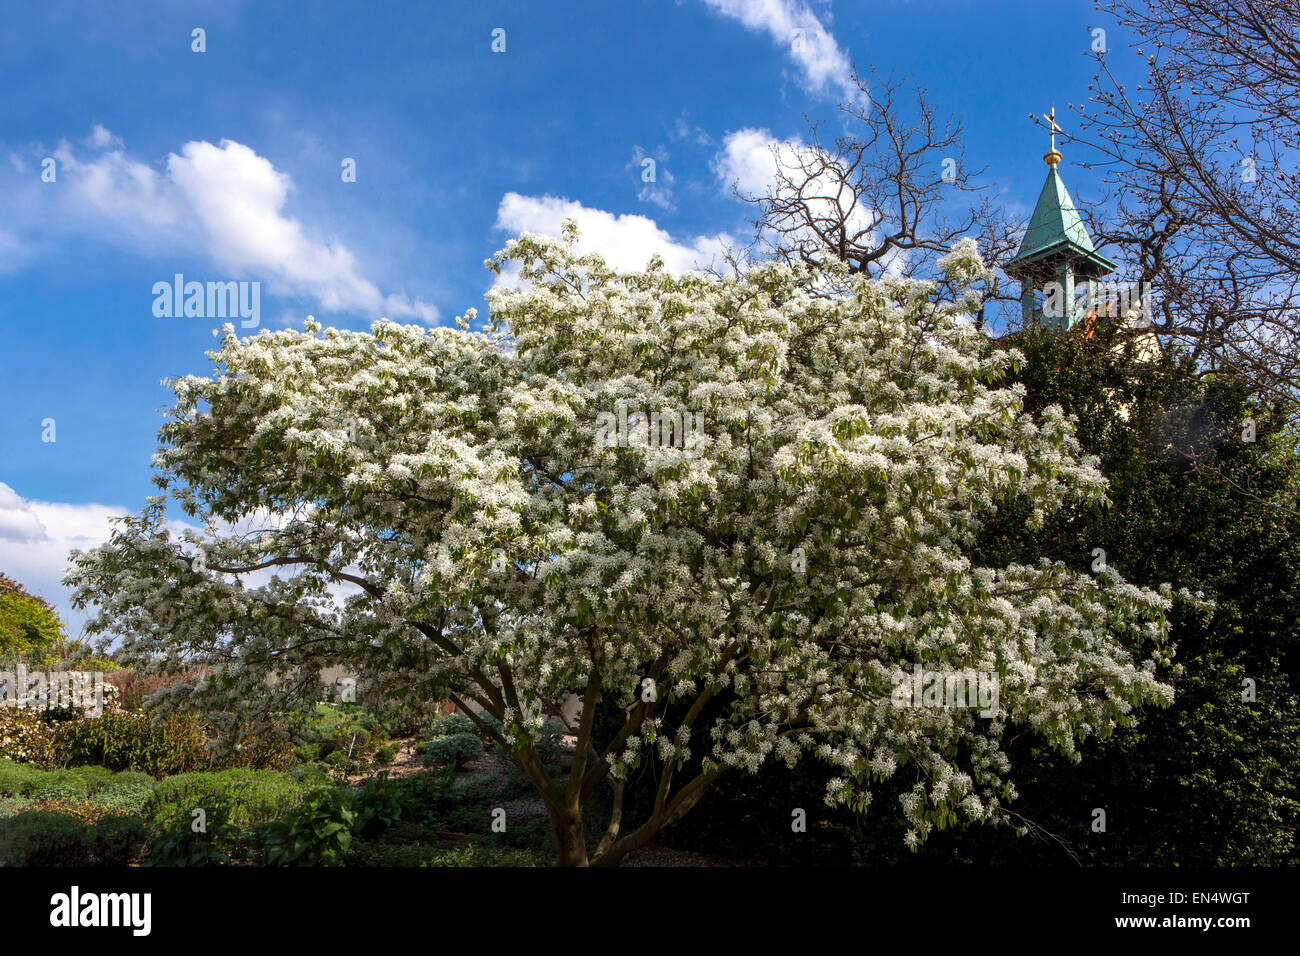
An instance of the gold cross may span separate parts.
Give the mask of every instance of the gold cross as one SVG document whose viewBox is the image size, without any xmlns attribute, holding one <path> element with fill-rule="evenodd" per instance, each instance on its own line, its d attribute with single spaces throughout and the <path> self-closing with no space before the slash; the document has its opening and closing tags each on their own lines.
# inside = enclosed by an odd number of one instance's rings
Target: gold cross
<svg viewBox="0 0 1300 956">
<path fill-rule="evenodd" d="M 1055 112 L 1053 104 L 1050 114 L 1042 114 L 1042 118 L 1048 122 L 1051 136 L 1051 150 L 1055 152 L 1055 134 L 1062 131 L 1055 121 Z"/>
</svg>

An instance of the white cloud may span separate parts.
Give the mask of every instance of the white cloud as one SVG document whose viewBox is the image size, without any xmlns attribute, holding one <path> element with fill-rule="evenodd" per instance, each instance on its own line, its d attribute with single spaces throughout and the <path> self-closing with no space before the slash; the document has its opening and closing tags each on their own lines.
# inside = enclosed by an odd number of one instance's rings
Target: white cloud
<svg viewBox="0 0 1300 956">
<path fill-rule="evenodd" d="M 706 4 L 720 14 L 736 19 L 750 29 L 768 33 L 777 45 L 786 49 L 802 74 L 804 87 L 815 93 L 838 95 L 848 102 L 861 102 L 865 96 L 852 79 L 852 63 L 835 39 L 808 5 L 798 0 L 703 0 Z"/>
<path fill-rule="evenodd" d="M 321 310 L 436 321 L 438 312 L 432 305 L 397 294 L 385 294 L 364 274 L 352 251 L 338 241 L 312 238 L 299 220 L 285 214 L 284 205 L 294 186 L 289 175 L 247 146 L 227 139 L 217 145 L 204 141 L 190 141 L 168 157 L 163 173 L 126 155 L 119 139 L 98 125 L 87 142 L 101 151 L 87 159 L 77 156 L 65 141 L 55 151 L 60 182 L 67 182 L 79 223 L 111 241 L 138 241 L 157 249 L 179 246 L 200 253 L 237 277 L 264 281 L 271 292 L 315 301 Z M 98 214 L 91 224 L 86 213 Z"/>
<path fill-rule="evenodd" d="M 714 172 L 725 187 L 735 186 L 744 195 L 765 195 L 776 182 L 778 160 L 786 164 L 796 159 L 807 149 L 806 145 L 796 138 L 779 141 L 766 129 L 744 128 L 725 135 L 723 148 L 715 157 L 713 165 Z"/>
<path fill-rule="evenodd" d="M 68 590 L 60 583 L 66 568 L 69 551 L 75 549 L 86 550 L 106 541 L 111 533 L 110 519 L 125 514 L 126 509 L 96 504 L 70 504 L 23 498 L 5 483 L 0 482 L 0 570 L 19 582 L 30 592 L 44 598 L 54 606 L 66 624 L 71 636 L 77 636 L 86 615 L 71 608 Z"/>
<path fill-rule="evenodd" d="M 684 114 L 675 120 L 674 127 L 670 135 L 675 140 L 692 142 L 696 145 L 703 146 L 711 145 L 713 141 L 712 137 L 702 128 L 687 122 Z"/>
<path fill-rule="evenodd" d="M 724 139 L 724 148 L 716 156 L 713 164 L 714 172 L 725 187 L 735 186 L 743 195 L 763 197 L 773 193 L 784 198 L 800 198 L 815 219 L 835 221 L 843 217 L 850 232 L 872 229 L 877 220 L 876 211 L 862 204 L 840 175 L 822 172 L 802 181 L 799 171 L 818 157 L 813 147 L 797 139 L 777 140 L 768 130 L 746 128 L 729 133 Z M 779 182 L 778 172 L 783 171 L 801 189 Z M 811 231 L 801 230 L 790 238 L 813 238 Z M 830 162 L 832 158 L 823 154 L 820 159 Z"/>
<path fill-rule="evenodd" d="M 587 207 L 576 201 L 551 196 L 533 197 L 510 192 L 501 199 L 495 227 L 517 235 L 528 232 L 557 237 L 561 235 L 561 226 L 566 217 L 576 220 L 579 230 L 578 252 L 599 252 L 613 268 L 624 270 L 642 270 L 652 255 L 659 254 L 670 271 L 680 273 L 710 266 L 734 240 L 728 235 L 699 236 L 687 242 L 676 241 L 651 218 L 633 214 L 616 215 L 606 211 Z"/>
<path fill-rule="evenodd" d="M 87 145 L 97 149 L 102 149 L 110 147 L 121 148 L 123 144 L 121 138 L 114 135 L 101 124 L 95 123 L 90 136 L 85 141 Z"/>
<path fill-rule="evenodd" d="M 0 540 L 19 542 L 39 540 L 46 537 L 46 528 L 24 500 L 6 484 L 0 482 Z"/>
</svg>

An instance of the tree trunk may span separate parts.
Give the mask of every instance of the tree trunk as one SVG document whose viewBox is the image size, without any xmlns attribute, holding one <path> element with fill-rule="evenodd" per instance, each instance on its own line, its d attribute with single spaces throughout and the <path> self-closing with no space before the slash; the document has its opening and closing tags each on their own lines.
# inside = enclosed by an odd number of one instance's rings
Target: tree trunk
<svg viewBox="0 0 1300 956">
<path fill-rule="evenodd" d="M 589 865 L 580 808 L 574 813 L 561 809 L 553 813 L 548 809 L 556 842 L 558 865 L 584 867 Z"/>
</svg>

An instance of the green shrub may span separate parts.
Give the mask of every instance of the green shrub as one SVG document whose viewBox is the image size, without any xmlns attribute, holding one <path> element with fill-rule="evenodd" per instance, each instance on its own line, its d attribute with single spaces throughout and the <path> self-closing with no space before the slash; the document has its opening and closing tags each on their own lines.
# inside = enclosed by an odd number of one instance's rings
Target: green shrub
<svg viewBox="0 0 1300 956">
<path fill-rule="evenodd" d="M 289 768 L 288 772 L 291 777 L 305 787 L 311 787 L 329 784 L 330 780 L 328 772 L 318 763 L 305 763 Z"/>
<path fill-rule="evenodd" d="M 388 816 L 386 826 L 395 826 L 395 822 L 416 824 L 437 820 L 453 803 L 453 782 L 452 771 L 438 773 L 425 773 L 393 780 L 382 775 L 366 784 L 358 794 L 358 818 L 363 822 L 370 816 Z M 368 812 L 367 803 L 371 800 L 389 806 L 389 811 Z M 390 811 L 392 807 L 398 807 L 396 815 Z M 380 826 L 375 830 L 382 831 L 386 827 Z"/>
<path fill-rule="evenodd" d="M 266 865 L 274 866 L 321 866 L 342 865 L 351 843 L 354 815 L 347 796 L 331 785 L 314 789 L 305 795 L 302 802 L 290 809 L 278 819 L 254 828 L 250 838 L 261 847 Z"/>
<path fill-rule="evenodd" d="M 427 728 L 428 717 L 426 708 L 422 706 L 414 706 L 407 704 L 402 704 L 391 710 L 385 717 L 382 725 L 389 736 L 396 739 L 401 739 L 418 735 Z"/>
<path fill-rule="evenodd" d="M 0 819 L 0 866 L 88 866 L 92 860 L 93 829 L 80 820 L 64 814 L 44 811 L 29 811 Z"/>
<path fill-rule="evenodd" d="M 454 776 L 450 781 L 445 809 L 454 809 L 464 807 L 479 809 L 486 805 L 491 807 L 500 795 L 500 784 L 498 780 L 483 777 L 455 780 Z"/>
<path fill-rule="evenodd" d="M 414 818 L 421 805 L 421 797 L 415 788 L 401 780 L 390 780 L 386 775 L 382 774 L 363 785 L 354 796 L 352 805 L 355 815 L 353 826 L 354 833 L 368 837 L 378 836 L 403 820 Z"/>
<path fill-rule="evenodd" d="M 347 859 L 347 865 L 354 867 L 399 867 L 406 868 L 432 865 L 428 862 L 443 852 L 439 847 L 421 844 L 404 844 L 374 843 L 363 841 L 355 841 Z"/>
<path fill-rule="evenodd" d="M 107 713 L 100 717 L 70 721 L 59 725 L 55 733 L 55 750 L 67 765 L 95 765 L 118 771 L 135 770 L 159 777 L 195 771 L 209 765 L 209 756 L 204 747 L 204 738 L 194 718 L 186 716 L 171 717 L 154 726 L 148 714 L 119 714 Z"/>
<path fill-rule="evenodd" d="M 519 848 L 534 848 L 540 850 L 553 846 L 553 837 L 548 818 L 544 816 L 512 816 L 505 831 L 501 833 L 491 832 L 492 817 L 488 809 L 492 803 L 476 799 L 456 805 L 444 815 L 443 824 L 448 831 L 490 838 L 495 845 L 504 845 Z"/>
<path fill-rule="evenodd" d="M 343 751 L 347 760 L 348 753 L 353 758 L 368 756 L 374 745 L 374 735 L 382 732 L 382 727 L 375 716 L 356 704 L 319 703 L 308 713 L 297 718 L 293 726 L 294 739 L 298 742 L 295 752 L 300 760 L 323 760 L 336 751 Z"/>
<path fill-rule="evenodd" d="M 342 767 L 348 763 L 347 753 L 342 750 L 333 750 L 327 754 L 323 762 L 332 767 Z"/>
<path fill-rule="evenodd" d="M 114 774 L 101 768 L 79 767 L 68 771 L 72 776 L 89 780 L 90 792 L 87 801 L 111 814 L 132 816 L 141 814 L 155 785 L 153 778 L 144 773 L 129 771 Z M 102 771 L 95 774 L 89 771 Z"/>
<path fill-rule="evenodd" d="M 354 813 L 353 832 L 359 839 L 381 839 L 391 842 L 425 842 L 430 832 L 426 828 L 432 825 L 435 832 L 441 816 L 456 803 L 452 795 L 453 779 L 451 773 L 425 774 L 393 779 L 382 773 L 358 789 L 351 798 Z"/>
<path fill-rule="evenodd" d="M 48 771 L 7 761 L 0 761 L 0 795 L 45 800 L 85 801 L 92 789 L 91 779 L 97 780 L 112 776 L 111 772 L 105 771 L 98 777 L 66 770 Z"/>
<path fill-rule="evenodd" d="M 146 786 L 151 788 L 155 785 L 156 781 L 153 777 L 146 773 L 135 771 L 123 771 L 113 775 L 106 788 L 133 786 Z"/>
<path fill-rule="evenodd" d="M 459 734 L 478 734 L 478 730 L 472 719 L 461 713 L 453 713 L 434 720 L 430 725 L 429 736 L 434 738 L 451 736 Z"/>
<path fill-rule="evenodd" d="M 217 770 L 239 768 L 285 770 L 300 761 L 291 740 L 273 735 L 262 738 L 255 738 L 238 750 L 211 761 L 206 769 Z"/>
<path fill-rule="evenodd" d="M 30 785 L 24 795 L 39 800 L 62 800 L 80 802 L 85 802 L 89 795 L 90 787 L 85 779 L 65 771 L 48 773 L 45 779 Z"/>
<path fill-rule="evenodd" d="M 408 821 L 401 821 L 391 825 L 384 831 L 372 837 L 367 837 L 371 842 L 394 845 L 434 845 L 440 843 L 443 839 L 440 835 L 442 827 L 439 821 L 420 822 Z"/>
<path fill-rule="evenodd" d="M 481 739 L 475 735 L 460 733 L 448 736 L 437 736 L 425 744 L 422 762 L 427 765 L 459 768 L 469 762 L 482 756 L 484 749 Z"/>
<path fill-rule="evenodd" d="M 87 787 L 87 793 L 92 795 L 98 792 L 115 780 L 118 775 L 106 767 L 91 765 L 70 767 L 66 772 L 71 777 L 83 780 Z"/>
<path fill-rule="evenodd" d="M 521 768 L 512 765 L 508 770 L 501 795 L 503 799 L 508 800 L 536 796 L 537 792 L 536 784 Z"/>
<path fill-rule="evenodd" d="M 375 763 L 381 765 L 387 765 L 392 763 L 396 756 L 397 752 L 397 748 L 392 745 L 384 745 L 376 750 L 374 756 Z"/>
<path fill-rule="evenodd" d="M 146 866 L 182 866 L 189 867 L 226 865 L 231 862 L 231 852 L 239 846 L 242 836 L 242 829 L 230 822 L 231 805 L 218 799 L 211 799 L 207 808 L 205 826 L 202 830 L 195 830 L 188 815 L 171 818 L 156 832 L 150 845 Z"/>
<path fill-rule="evenodd" d="M 92 824 L 107 812 L 105 808 L 88 802 L 83 798 L 79 799 L 53 798 L 31 799 L 29 810 L 37 810 L 48 811 L 76 818 L 87 824 Z"/>
<path fill-rule="evenodd" d="M 145 784 L 130 782 L 113 784 L 92 796 L 92 801 L 114 813 L 132 815 L 142 815 L 154 790 L 154 783 Z"/>
<path fill-rule="evenodd" d="M 145 807 L 144 816 L 157 827 L 164 828 L 177 820 L 183 820 L 187 828 L 194 808 L 204 808 L 210 822 L 215 808 L 228 808 L 229 822 L 236 827 L 271 821 L 302 800 L 303 788 L 288 772 L 237 768 L 223 771 L 190 773 L 167 778 L 157 784 Z"/>
<path fill-rule="evenodd" d="M 121 815 L 111 814 L 101 818 L 94 824 L 93 847 L 94 855 L 101 866 L 124 866 L 136 861 L 142 855 L 148 836 L 147 824 L 137 815 Z"/>
<path fill-rule="evenodd" d="M 90 804 L 121 813 L 136 814 L 141 812 L 154 786 L 154 779 L 147 774 L 131 771 L 116 773 L 101 767 L 85 766 L 56 771 L 51 771 L 0 760 L 0 798 L 23 798 L 25 802 L 33 800 L 54 801 L 71 804 Z"/>
</svg>

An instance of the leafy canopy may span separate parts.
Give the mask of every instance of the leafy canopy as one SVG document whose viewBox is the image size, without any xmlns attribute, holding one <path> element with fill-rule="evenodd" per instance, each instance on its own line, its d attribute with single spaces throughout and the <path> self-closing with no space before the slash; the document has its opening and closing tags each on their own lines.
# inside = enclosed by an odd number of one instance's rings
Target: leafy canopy
<svg viewBox="0 0 1300 956">
<path fill-rule="evenodd" d="M 57 642 L 63 635 L 63 626 L 53 608 L 41 598 L 28 593 L 21 584 L 0 572 L 0 656 L 23 653 L 47 647 Z"/>
</svg>

